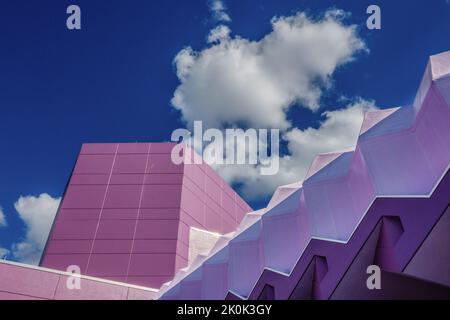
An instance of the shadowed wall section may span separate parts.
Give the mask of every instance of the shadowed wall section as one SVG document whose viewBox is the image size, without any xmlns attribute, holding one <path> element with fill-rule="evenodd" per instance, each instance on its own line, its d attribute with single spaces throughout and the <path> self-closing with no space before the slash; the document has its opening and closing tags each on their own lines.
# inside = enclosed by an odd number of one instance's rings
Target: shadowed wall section
<svg viewBox="0 0 450 320">
<path fill-rule="evenodd" d="M 158 288 L 165 282 L 171 280 L 177 271 L 189 264 L 190 227 L 221 234 L 228 233 L 237 227 L 245 213 L 252 210 L 218 175 L 205 164 L 190 164 L 174 165 L 171 159 L 172 143 L 126 143 L 122 144 L 84 144 L 80 153 L 53 227 L 41 262 L 41 266 L 65 271 L 70 264 L 79 266 L 83 274 L 118 281 Z"/>
</svg>

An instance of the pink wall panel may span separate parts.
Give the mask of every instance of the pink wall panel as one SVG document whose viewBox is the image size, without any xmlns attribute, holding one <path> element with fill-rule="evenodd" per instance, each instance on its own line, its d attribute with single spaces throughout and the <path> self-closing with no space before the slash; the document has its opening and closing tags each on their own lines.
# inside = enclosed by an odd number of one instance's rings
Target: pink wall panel
<svg viewBox="0 0 450 320">
<path fill-rule="evenodd" d="M 144 180 L 144 184 L 157 184 L 155 185 L 162 184 L 182 184 L 183 174 L 179 173 L 168 174 L 154 173 L 152 174 L 146 174 Z"/>
<path fill-rule="evenodd" d="M 150 275 L 155 276 L 159 276 L 172 275 L 174 271 L 175 267 L 175 255 L 170 253 L 168 254 L 153 253 L 151 254 L 132 254 L 131 259 L 129 273 L 130 276 L 146 276 Z"/>
<path fill-rule="evenodd" d="M 127 220 L 131 220 L 135 219 L 138 215 L 139 209 L 137 208 L 107 208 L 109 209 L 105 208 L 102 211 L 102 220 L 118 220 L 122 219 Z"/>
<path fill-rule="evenodd" d="M 139 220 L 137 223 L 137 227 L 135 237 L 135 239 L 176 239 L 176 236 L 179 225 L 179 220 Z"/>
<path fill-rule="evenodd" d="M 102 155 L 96 154 L 94 155 L 80 155 L 75 166 L 74 174 L 109 174 L 113 164 L 114 160 L 114 155 Z"/>
<path fill-rule="evenodd" d="M 110 185 L 107 191 L 106 199 L 104 204 L 104 208 L 139 208 L 140 203 L 142 186 L 138 185 Z"/>
<path fill-rule="evenodd" d="M 71 176 L 70 184 L 73 185 L 93 185 L 104 184 L 104 185 L 108 184 L 109 178 L 109 174 L 75 174 Z"/>
<path fill-rule="evenodd" d="M 100 208 L 96 209 L 60 209 L 57 217 L 57 221 L 64 220 L 98 220 L 101 210 Z"/>
<path fill-rule="evenodd" d="M 194 227 L 220 233 L 233 231 L 237 226 L 245 211 L 251 210 L 245 202 L 213 171 L 206 164 L 198 165 L 174 165 L 171 160 L 172 143 L 131 143 L 127 144 L 84 144 L 79 156 L 46 248 L 41 265 L 64 270 L 70 265 L 79 265 L 86 274 L 138 284 L 159 286 L 173 276 L 175 271 L 187 265 L 189 248 L 189 228 Z"/>
<path fill-rule="evenodd" d="M 55 300 L 126 300 L 127 298 L 128 288 L 123 286 L 119 286 L 107 283 L 104 283 L 92 280 L 82 279 L 81 282 L 81 290 L 69 290 L 66 285 L 67 281 L 67 276 L 61 276 L 61 280 L 59 281 L 55 296 Z"/>
<path fill-rule="evenodd" d="M 151 154 L 150 153 L 148 162 L 149 162 L 146 173 L 182 173 L 183 171 L 183 165 L 176 165 L 172 163 L 171 158 L 171 154 L 167 153 L 168 154 Z"/>
<path fill-rule="evenodd" d="M 106 143 L 104 144 L 98 143 L 100 144 L 83 144 L 80 153 L 84 155 L 85 154 L 113 154 L 116 152 L 118 145 L 114 143 L 115 144 L 110 144 Z"/>
<path fill-rule="evenodd" d="M 175 208 L 152 208 L 154 209 L 148 208 L 150 209 L 140 209 L 139 215 L 139 219 L 146 220 L 178 220 L 180 215 L 180 213 L 179 209 Z"/>
<path fill-rule="evenodd" d="M 132 174 L 145 173 L 147 162 L 148 154 L 118 154 L 115 158 L 113 170 L 113 174 Z"/>
<path fill-rule="evenodd" d="M 88 278 L 82 277 L 80 280 L 80 289 L 70 289 L 67 285 L 69 277 L 65 273 L 55 270 L 44 269 L 25 265 L 7 262 L 0 262 L 0 300 L 49 300 L 53 299 L 60 300 L 151 300 L 156 297 L 156 292 L 142 288 L 130 286 L 125 283 L 117 283 L 105 281 L 105 278 L 113 280 L 121 280 L 125 281 L 127 277 L 122 277 L 106 276 L 102 279 Z M 161 281 L 163 277 L 156 277 L 153 282 L 156 280 Z M 143 279 L 145 283 L 150 283 L 149 279 Z"/>
<path fill-rule="evenodd" d="M 6 300 L 4 301 L 12 300 L 16 301 L 21 300 L 48 300 L 46 299 L 35 297 L 19 294 L 12 293 L 6 292 L 0 292 L 0 300 Z"/>
<path fill-rule="evenodd" d="M 120 239 L 112 239 L 104 240 L 96 239 L 93 246 L 92 253 L 95 254 L 120 254 L 118 253 L 126 254 L 130 254 L 133 243 L 133 240 L 129 239 L 130 240 Z"/>
<path fill-rule="evenodd" d="M 144 180 L 144 174 L 112 174 L 109 183 L 111 185 L 141 185 Z"/>
<path fill-rule="evenodd" d="M 52 235 L 52 239 L 79 239 L 77 240 L 86 239 L 93 239 L 96 230 L 97 224 L 97 220 L 73 220 L 73 221 L 57 223 L 54 228 Z"/>
<path fill-rule="evenodd" d="M 69 185 L 64 197 L 62 208 L 77 208 L 86 209 L 101 208 L 103 203 L 107 187 L 106 185 Z"/>
<path fill-rule="evenodd" d="M 51 273 L 39 273 L 39 278 L 33 269 L 24 268 L 2 263 L 0 263 L 0 290 L 6 292 L 20 294 L 33 297 L 45 299 L 51 299 L 55 291 L 58 282 L 59 276 Z"/>
<path fill-rule="evenodd" d="M 49 242 L 47 249 L 47 253 L 52 254 L 65 254 L 69 253 L 74 254 L 89 254 L 91 249 L 92 244 L 92 240 L 53 240 Z"/>
<path fill-rule="evenodd" d="M 137 238 L 134 242 L 133 253 L 175 253 L 177 250 L 177 240 L 173 239 L 167 240 L 166 239 L 162 240 L 158 239 L 146 240 L 137 240 Z"/>
<path fill-rule="evenodd" d="M 98 231 L 97 229 L 96 239 L 133 239 L 134 235 L 135 228 L 136 222 L 135 220 L 101 220 L 99 224 Z"/>
<path fill-rule="evenodd" d="M 72 254 L 69 253 L 65 254 L 45 254 L 42 259 L 41 265 L 51 269 L 55 269 L 63 271 L 66 271 L 69 266 L 75 265 L 80 268 L 82 274 L 86 274 L 86 270 L 87 264 L 89 258 L 89 254 Z"/>
<path fill-rule="evenodd" d="M 146 154 L 149 152 L 150 144 L 148 143 L 122 143 L 118 145 L 117 153 L 120 154 Z"/>
<path fill-rule="evenodd" d="M 143 208 L 176 208 L 180 206 L 180 197 L 181 185 L 145 185 L 143 191 L 141 206 Z"/>
<path fill-rule="evenodd" d="M 87 270 L 88 274 L 95 276 L 119 276 L 126 275 L 130 256 L 127 252 L 126 254 L 91 254 L 89 264 Z"/>
</svg>

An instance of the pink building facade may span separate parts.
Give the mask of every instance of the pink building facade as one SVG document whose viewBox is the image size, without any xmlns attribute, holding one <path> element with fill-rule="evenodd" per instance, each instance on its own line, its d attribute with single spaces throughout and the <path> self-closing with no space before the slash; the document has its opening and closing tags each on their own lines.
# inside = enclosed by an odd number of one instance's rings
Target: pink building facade
<svg viewBox="0 0 450 320">
<path fill-rule="evenodd" d="M 187 164 L 175 165 L 171 160 L 172 143 L 127 143 L 123 144 L 84 144 L 81 150 L 51 231 L 40 264 L 43 267 L 65 271 L 71 265 L 79 266 L 82 274 L 105 279 L 154 288 L 158 288 L 165 282 L 171 280 L 177 271 L 189 264 L 189 236 L 191 227 L 219 234 L 225 234 L 234 231 L 246 213 L 253 210 L 207 164 Z"/>
</svg>

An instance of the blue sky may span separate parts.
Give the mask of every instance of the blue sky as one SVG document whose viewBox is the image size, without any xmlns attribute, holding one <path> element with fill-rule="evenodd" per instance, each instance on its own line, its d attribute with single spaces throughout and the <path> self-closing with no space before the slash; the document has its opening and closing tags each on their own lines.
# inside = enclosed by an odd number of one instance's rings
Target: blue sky
<svg viewBox="0 0 450 320">
<path fill-rule="evenodd" d="M 393 1 L 376 1 L 382 11 L 382 30 L 368 30 L 365 26 L 367 16 L 366 9 L 373 1 L 271 0 L 225 1 L 226 11 L 232 21 L 220 21 L 212 14 L 208 0 L 184 1 L 146 1 L 142 0 L 76 1 L 17 1 L 3 1 L 0 5 L 0 143 L 2 151 L 0 158 L 0 206 L 6 218 L 7 226 L 0 228 L 0 247 L 9 248 L 26 236 L 27 226 L 18 214 L 14 205 L 20 196 L 48 194 L 55 198 L 61 197 L 81 145 L 85 142 L 109 142 L 168 141 L 174 129 L 185 126 L 181 112 L 171 105 L 171 99 L 180 83 L 173 60 L 184 47 L 188 46 L 199 53 L 210 45 L 206 40 L 209 32 L 220 24 L 226 25 L 231 31 L 231 35 L 258 41 L 272 31 L 271 19 L 275 16 L 292 16 L 299 12 L 305 12 L 312 17 L 318 17 L 331 8 L 338 8 L 352 14 L 345 18 L 343 24 L 356 26 L 357 36 L 364 42 L 367 49 L 352 54 L 353 61 L 342 65 L 332 75 L 332 87 L 323 90 L 319 110 L 314 112 L 307 108 L 291 107 L 288 113 L 289 120 L 300 130 L 319 127 L 324 118 L 321 112 L 335 110 L 345 106 L 342 96 L 352 99 L 361 97 L 382 108 L 406 105 L 412 102 L 429 55 L 449 50 L 450 19 L 450 6 L 445 0 Z M 67 6 L 73 3 L 80 5 L 82 12 L 82 31 L 68 31 L 65 26 Z M 251 204 L 257 208 L 267 202 L 267 195 L 251 199 Z"/>
</svg>

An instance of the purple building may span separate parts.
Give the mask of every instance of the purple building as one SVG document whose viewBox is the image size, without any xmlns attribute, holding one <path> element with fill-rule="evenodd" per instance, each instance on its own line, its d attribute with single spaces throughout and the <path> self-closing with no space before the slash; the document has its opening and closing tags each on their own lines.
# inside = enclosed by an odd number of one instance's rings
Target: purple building
<svg viewBox="0 0 450 320">
<path fill-rule="evenodd" d="M 163 299 L 381 299 L 450 298 L 450 209 L 450 177 L 448 173 L 450 161 L 450 51 L 437 55 L 431 56 L 413 105 L 366 113 L 355 150 L 317 156 L 304 180 L 290 185 L 279 187 L 266 208 L 247 215 L 238 230 L 231 236 L 222 237 L 208 255 L 177 274 L 173 281 L 163 286 L 158 294 Z M 370 290 L 366 284 L 368 266 L 379 266 L 382 290 Z"/>
<path fill-rule="evenodd" d="M 247 204 L 206 165 L 173 165 L 169 155 L 174 144 L 86 144 L 82 149 L 47 243 L 40 268 L 9 262 L 0 262 L 0 299 L 343 299 L 408 299 L 427 298 L 450 299 L 450 125 L 450 51 L 431 57 L 413 105 L 409 107 L 382 110 L 366 113 L 355 150 L 317 156 L 304 180 L 278 188 L 266 208 L 253 212 Z M 63 271 L 70 265 L 78 265 L 82 270 L 81 288 L 74 290 L 65 284 L 72 274 Z M 367 287 L 368 267 L 378 267 L 382 283 L 380 290 Z"/>
<path fill-rule="evenodd" d="M 246 213 L 253 210 L 206 164 L 194 164 L 174 165 L 171 160 L 172 143 L 131 143 L 127 144 L 87 144 L 83 145 L 49 237 L 40 266 L 65 271 L 68 266 L 75 265 L 80 267 L 82 274 L 155 288 L 159 288 L 164 282 L 171 280 L 177 271 L 189 264 L 190 233 L 204 231 L 219 234 L 224 234 L 234 231 Z"/>
</svg>

